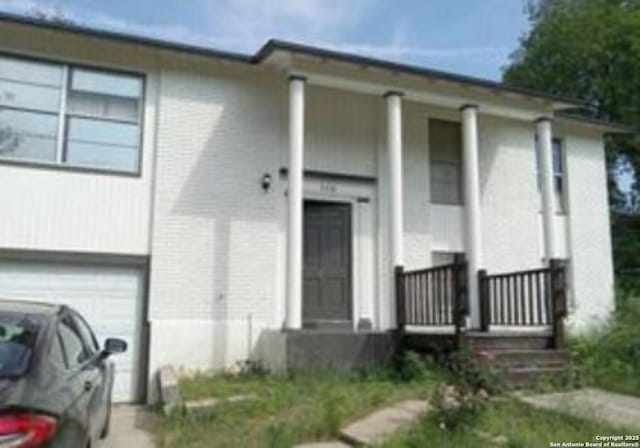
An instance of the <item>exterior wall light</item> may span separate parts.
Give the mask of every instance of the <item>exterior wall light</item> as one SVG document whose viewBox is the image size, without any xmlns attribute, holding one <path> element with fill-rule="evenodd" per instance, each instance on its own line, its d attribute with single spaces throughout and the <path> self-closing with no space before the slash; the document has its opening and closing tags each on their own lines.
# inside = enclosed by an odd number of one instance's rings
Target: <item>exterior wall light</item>
<svg viewBox="0 0 640 448">
<path fill-rule="evenodd" d="M 262 176 L 261 181 L 261 186 L 265 193 L 267 193 L 272 183 L 272 178 L 271 174 L 267 173 L 266 173 Z"/>
</svg>

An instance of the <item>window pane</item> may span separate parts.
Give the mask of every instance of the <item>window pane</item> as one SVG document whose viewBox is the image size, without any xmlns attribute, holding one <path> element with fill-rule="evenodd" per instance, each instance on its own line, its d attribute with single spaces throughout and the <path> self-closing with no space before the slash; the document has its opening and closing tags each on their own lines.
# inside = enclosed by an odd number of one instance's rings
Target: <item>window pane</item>
<svg viewBox="0 0 640 448">
<path fill-rule="evenodd" d="M 99 118 L 107 118 L 137 122 L 139 119 L 138 112 L 139 100 L 130 98 L 109 96 L 83 92 L 71 91 L 68 96 L 68 102 L 67 107 L 69 113 L 79 115 L 91 116 Z"/>
<path fill-rule="evenodd" d="M 60 88 L 38 86 L 27 84 L 23 84 L 11 81 L 0 80 L 0 104 L 11 107 L 32 109 L 53 112 L 58 112 L 60 103 Z"/>
<path fill-rule="evenodd" d="M 535 145 L 534 149 L 535 155 L 535 164 L 536 172 L 539 173 L 541 172 L 541 151 L 540 144 L 537 134 L 535 137 Z"/>
<path fill-rule="evenodd" d="M 460 123 L 441 120 L 432 120 L 429 120 L 429 150 L 431 160 L 438 161 L 454 161 L 456 162 L 461 160 L 461 132 Z"/>
<path fill-rule="evenodd" d="M 460 166 L 456 164 L 448 162 L 432 162 L 430 171 L 431 179 L 431 202 L 445 204 L 456 205 L 461 204 L 461 184 L 460 180 L 461 176 L 460 170 Z"/>
<path fill-rule="evenodd" d="M 61 345 L 60 338 L 57 333 L 53 338 L 51 342 L 51 347 L 49 355 L 49 358 L 52 363 L 62 369 L 67 369 L 66 359 Z"/>
<path fill-rule="evenodd" d="M 0 56 L 0 78 L 17 81 L 25 83 L 36 83 L 36 84 L 60 87 L 62 83 L 62 67 L 61 65 L 31 61 L 23 59 Z"/>
<path fill-rule="evenodd" d="M 563 173 L 563 162 L 562 145 L 561 140 L 557 139 L 553 139 L 553 167 L 554 173 L 559 174 Z"/>
<path fill-rule="evenodd" d="M 556 192 L 562 194 L 563 192 L 563 179 L 562 175 L 554 175 L 554 187 Z"/>
<path fill-rule="evenodd" d="M 84 143 L 69 141 L 67 146 L 66 161 L 70 164 L 75 165 L 133 172 L 137 171 L 138 167 L 138 148 L 122 147 L 88 143 Z"/>
<path fill-rule="evenodd" d="M 136 147 L 139 145 L 139 126 L 135 125 L 81 118 L 70 118 L 68 136 L 69 140 L 76 141 L 99 143 L 103 143 L 113 145 L 129 146 Z"/>
<path fill-rule="evenodd" d="M 431 166 L 431 174 L 433 181 L 440 182 L 447 182 L 453 184 L 457 184 L 459 178 L 460 168 L 457 164 L 448 163 L 434 162 Z"/>
<path fill-rule="evenodd" d="M 141 90 L 142 82 L 141 78 L 129 75 L 107 73 L 83 69 L 74 69 L 72 75 L 72 83 L 71 85 L 74 90 L 127 97 L 132 98 L 139 98 L 141 95 Z"/>
<path fill-rule="evenodd" d="M 0 157 L 38 161 L 56 161 L 56 140 L 52 138 L 46 138 L 23 135 L 24 136 L 18 136 L 16 140 L 6 143 L 0 145 Z"/>
<path fill-rule="evenodd" d="M 6 109 L 0 108 L 0 128 L 4 131 L 5 135 L 15 133 L 50 137 L 54 138 L 57 134 L 58 122 L 58 117 L 54 115 Z"/>
<path fill-rule="evenodd" d="M 74 313 L 73 315 L 74 321 L 88 349 L 94 354 L 98 352 L 99 350 L 97 342 L 92 330 L 88 326 L 84 319 L 78 315 Z"/>
<path fill-rule="evenodd" d="M 0 157 L 45 161 L 54 161 L 56 157 L 56 140 L 58 121 L 57 116 L 45 114 L 0 109 Z"/>
<path fill-rule="evenodd" d="M 37 335 L 40 329 L 40 324 L 31 318 L 22 314 L 5 312 L 0 315 L 0 379 L 22 377 L 29 368 L 33 354 Z"/>
<path fill-rule="evenodd" d="M 455 260 L 455 253 L 451 252 L 447 252 L 433 251 L 432 254 L 432 261 L 431 266 L 433 267 L 442 266 L 446 265 L 453 264 Z"/>
<path fill-rule="evenodd" d="M 77 331 L 74 327 L 73 324 L 65 319 L 60 325 L 59 332 L 68 363 L 70 368 L 78 367 L 87 357 L 84 345 Z"/>
<path fill-rule="evenodd" d="M 450 183 L 432 182 L 431 187 L 431 202 L 439 204 L 452 205 L 459 205 L 462 203 L 459 189 Z"/>
</svg>

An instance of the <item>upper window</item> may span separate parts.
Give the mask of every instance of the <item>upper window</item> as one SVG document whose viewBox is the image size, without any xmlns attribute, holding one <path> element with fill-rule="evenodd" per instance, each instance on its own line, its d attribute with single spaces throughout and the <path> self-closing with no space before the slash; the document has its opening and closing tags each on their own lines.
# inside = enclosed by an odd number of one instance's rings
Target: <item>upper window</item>
<svg viewBox="0 0 640 448">
<path fill-rule="evenodd" d="M 142 95 L 143 81 L 140 76 L 115 73 L 60 64 L 37 62 L 0 55 L 0 158 L 57 164 L 136 173 L 139 169 L 141 135 Z"/>
<path fill-rule="evenodd" d="M 461 147 L 460 124 L 456 122 L 433 119 L 429 121 L 430 178 L 431 194 L 431 202 L 440 204 L 459 205 L 463 203 L 462 193 L 461 156 Z"/>
<path fill-rule="evenodd" d="M 554 138 L 552 141 L 552 153 L 553 175 L 553 179 L 555 202 L 555 209 L 560 212 L 565 212 L 565 168 L 563 144 L 562 140 L 559 138 Z M 541 177 L 541 155 L 539 142 L 536 136 L 535 153 L 536 151 L 536 173 L 538 189 L 541 191 L 542 182 Z"/>
</svg>

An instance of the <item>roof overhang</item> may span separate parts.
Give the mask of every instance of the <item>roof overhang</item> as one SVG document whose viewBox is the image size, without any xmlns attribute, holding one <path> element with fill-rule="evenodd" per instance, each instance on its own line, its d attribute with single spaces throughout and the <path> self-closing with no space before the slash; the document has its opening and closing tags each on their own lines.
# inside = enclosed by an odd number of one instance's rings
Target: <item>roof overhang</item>
<svg viewBox="0 0 640 448">
<path fill-rule="evenodd" d="M 296 61 L 313 60 L 321 64 L 329 63 L 347 65 L 365 70 L 373 70 L 392 76 L 406 76 L 420 79 L 428 84 L 435 83 L 469 89 L 487 95 L 494 95 L 538 103 L 547 105 L 552 111 L 585 106 L 584 102 L 573 98 L 541 92 L 509 85 L 494 81 L 467 76 L 374 58 L 280 40 L 270 40 L 255 54 L 255 61 L 261 63 L 283 68 L 297 69 Z"/>
<path fill-rule="evenodd" d="M 498 82 L 374 58 L 280 40 L 270 40 L 253 55 L 217 50 L 208 47 L 170 42 L 165 40 L 112 31 L 108 31 L 64 22 L 55 22 L 8 13 L 0 12 L 0 23 L 4 22 L 58 31 L 156 49 L 190 54 L 249 65 L 264 65 L 292 73 L 302 72 L 312 83 L 370 94 L 380 94 L 390 90 L 401 90 L 409 100 L 448 107 L 459 107 L 462 103 L 477 102 L 485 112 L 520 119 L 534 119 L 536 114 L 544 113 L 551 114 L 561 121 L 596 128 L 602 132 L 633 133 L 637 130 L 617 124 L 570 115 L 562 112 L 586 106 L 585 102 L 572 98 L 513 86 Z M 367 75 L 356 78 L 341 76 L 337 66 L 345 70 L 358 71 Z"/>
</svg>

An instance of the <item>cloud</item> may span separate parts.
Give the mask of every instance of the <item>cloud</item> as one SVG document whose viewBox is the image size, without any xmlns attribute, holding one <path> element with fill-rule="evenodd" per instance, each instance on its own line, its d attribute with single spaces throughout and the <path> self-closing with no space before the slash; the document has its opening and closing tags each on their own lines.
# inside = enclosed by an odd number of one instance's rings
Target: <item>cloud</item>
<svg viewBox="0 0 640 448">
<path fill-rule="evenodd" d="M 192 5 L 201 10 L 211 32 L 198 32 L 178 23 L 154 25 L 120 17 L 72 4 L 68 5 L 55 0 L 0 0 L 0 9 L 16 13 L 24 13 L 37 9 L 49 15 L 62 14 L 66 18 L 84 25 L 162 39 L 246 53 L 253 53 L 270 38 L 290 40 L 349 53 L 353 53 L 386 59 L 409 61 L 451 61 L 466 59 L 501 62 L 509 52 L 509 48 L 485 46 L 433 47 L 421 45 L 412 28 L 396 21 L 390 38 L 378 44 L 351 41 L 346 37 L 366 19 L 369 11 L 376 7 L 378 0 L 229 0 L 215 3 L 205 0 L 194 0 Z"/>
<path fill-rule="evenodd" d="M 213 4 L 205 0 L 201 0 L 201 5 L 210 18 L 210 26 L 216 36 L 236 36 L 237 44 L 245 51 L 253 50 L 270 38 L 290 39 L 311 43 L 321 41 L 338 39 L 362 21 L 368 11 L 375 7 L 376 0 L 297 0 L 293 1 L 281 0 L 229 0 L 222 4 Z"/>
</svg>

